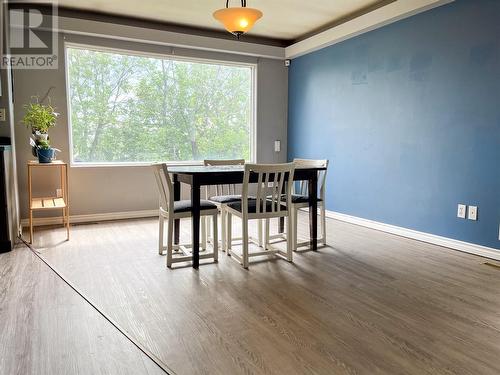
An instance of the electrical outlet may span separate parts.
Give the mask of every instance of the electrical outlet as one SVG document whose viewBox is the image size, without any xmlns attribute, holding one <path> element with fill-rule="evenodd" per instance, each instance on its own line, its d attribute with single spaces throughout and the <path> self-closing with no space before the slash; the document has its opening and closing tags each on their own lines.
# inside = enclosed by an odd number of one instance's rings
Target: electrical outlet
<svg viewBox="0 0 500 375">
<path fill-rule="evenodd" d="M 477 206 L 469 206 L 468 213 L 468 219 L 471 220 L 477 220 L 477 216 L 478 212 Z"/>
<path fill-rule="evenodd" d="M 466 217 L 467 206 L 463 204 L 459 204 L 458 206 L 457 215 L 458 218 L 462 218 L 465 219 Z"/>
<path fill-rule="evenodd" d="M 0 121 L 4 122 L 5 120 L 6 122 L 6 112 L 5 108 L 0 108 Z"/>
<path fill-rule="evenodd" d="M 60 188 L 56 189 L 56 196 L 59 198 L 63 197 L 62 196 L 62 189 L 58 189 Z"/>
<path fill-rule="evenodd" d="M 274 143 L 274 151 L 276 152 L 280 152 L 281 150 L 281 142 L 280 140 L 276 140 Z"/>
</svg>

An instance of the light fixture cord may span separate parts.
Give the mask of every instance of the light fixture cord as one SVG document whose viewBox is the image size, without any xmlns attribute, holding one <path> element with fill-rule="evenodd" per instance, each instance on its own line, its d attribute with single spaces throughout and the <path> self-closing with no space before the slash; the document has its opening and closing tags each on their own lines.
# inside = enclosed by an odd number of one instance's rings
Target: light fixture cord
<svg viewBox="0 0 500 375">
<path fill-rule="evenodd" d="M 242 7 L 246 7 L 246 0 L 241 0 L 241 3 Z M 229 0 L 227 0 L 226 3 L 226 8 L 229 8 Z"/>
</svg>

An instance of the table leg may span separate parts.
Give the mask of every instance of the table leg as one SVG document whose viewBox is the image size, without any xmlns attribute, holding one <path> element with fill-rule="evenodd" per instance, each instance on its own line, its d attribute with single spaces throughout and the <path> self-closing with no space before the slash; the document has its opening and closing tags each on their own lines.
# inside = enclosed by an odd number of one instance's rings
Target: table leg
<svg viewBox="0 0 500 375">
<path fill-rule="evenodd" d="M 174 195 L 174 201 L 179 201 L 180 199 L 180 181 L 179 183 L 177 174 L 173 174 Z M 174 222 L 174 244 L 179 244 L 180 238 L 180 219 L 175 219 Z"/>
<path fill-rule="evenodd" d="M 309 180 L 309 184 L 308 188 L 309 192 L 309 200 L 310 232 L 310 246 L 311 250 L 316 251 L 317 249 L 317 173 L 314 173 Z"/>
<path fill-rule="evenodd" d="M 200 186 L 194 182 L 191 186 L 191 194 L 192 216 L 192 248 L 193 260 L 192 265 L 196 270 L 199 266 L 199 255 L 200 233 Z"/>
</svg>

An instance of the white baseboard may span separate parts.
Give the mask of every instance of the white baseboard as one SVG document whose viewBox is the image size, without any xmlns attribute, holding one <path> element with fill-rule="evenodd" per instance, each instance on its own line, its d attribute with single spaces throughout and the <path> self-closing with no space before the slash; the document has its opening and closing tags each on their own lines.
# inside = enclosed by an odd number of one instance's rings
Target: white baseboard
<svg viewBox="0 0 500 375">
<path fill-rule="evenodd" d="M 497 260 L 500 260 L 500 250 L 466 242 L 418 231 L 378 222 L 349 215 L 331 211 L 326 211 L 326 216 L 330 218 L 381 231 L 416 240 L 472 254 Z"/>
<path fill-rule="evenodd" d="M 327 210 L 325 215 L 329 218 L 377 230 L 396 235 L 464 252 L 493 259 L 500 261 L 500 250 L 457 240 L 414 230 L 361 218 L 341 213 Z M 95 214 L 79 215 L 74 215 L 70 216 L 70 223 L 80 223 L 127 219 L 153 217 L 158 215 L 158 210 L 144 210 L 140 211 L 131 211 Z M 49 217 L 47 218 L 34 218 L 34 226 L 62 224 L 62 217 Z M 23 227 L 28 225 L 28 219 L 23 219 L 21 223 Z"/>
<path fill-rule="evenodd" d="M 140 211 L 134 211 L 118 212 L 94 214 L 74 215 L 70 215 L 70 223 L 81 223 L 105 221 L 116 220 L 151 217 L 158 216 L 158 210 L 142 210 Z M 36 218 L 32 221 L 34 226 L 62 224 L 62 216 L 56 217 Z M 28 219 L 22 219 L 21 224 L 24 227 L 28 225 Z"/>
</svg>

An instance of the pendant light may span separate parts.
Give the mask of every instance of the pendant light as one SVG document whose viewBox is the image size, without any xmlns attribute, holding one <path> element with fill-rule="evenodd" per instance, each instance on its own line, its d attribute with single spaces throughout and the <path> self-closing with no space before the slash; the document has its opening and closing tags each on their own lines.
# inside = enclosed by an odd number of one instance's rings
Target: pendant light
<svg viewBox="0 0 500 375">
<path fill-rule="evenodd" d="M 241 7 L 229 7 L 229 0 L 226 0 L 226 8 L 220 9 L 213 13 L 214 18 L 223 24 L 227 31 L 235 35 L 239 39 L 241 35 L 247 32 L 252 28 L 256 21 L 262 17 L 263 13 L 259 10 L 252 8 L 246 8 L 246 0 L 241 0 Z"/>
</svg>

